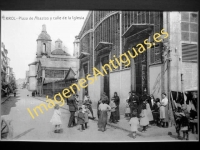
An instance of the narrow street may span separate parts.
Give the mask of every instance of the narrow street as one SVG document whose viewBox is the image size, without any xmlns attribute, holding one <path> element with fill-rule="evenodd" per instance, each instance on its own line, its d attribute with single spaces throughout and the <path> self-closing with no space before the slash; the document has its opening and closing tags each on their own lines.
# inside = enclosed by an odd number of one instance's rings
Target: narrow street
<svg viewBox="0 0 200 150">
<path fill-rule="evenodd" d="M 170 137 L 169 135 L 146 137 L 138 135 L 136 139 L 133 139 L 131 133 L 118 129 L 116 129 L 108 125 L 105 132 L 98 131 L 97 122 L 89 119 L 89 128 L 81 132 L 76 127 L 70 128 L 67 127 L 69 116 L 69 111 L 61 108 L 63 125 L 62 123 L 63 133 L 53 133 L 53 127 L 50 122 L 53 113 L 53 109 L 49 109 L 47 112 L 45 109 L 43 114 L 40 113 L 39 116 L 34 119 L 32 119 L 27 110 L 27 108 L 33 109 L 34 107 L 39 105 L 43 102 L 31 96 L 30 92 L 26 89 L 19 89 L 16 97 L 11 96 L 10 98 L 1 105 L 1 115 L 7 120 L 12 120 L 13 132 L 13 140 L 18 141 L 24 140 L 45 141 L 61 141 L 65 142 L 72 141 L 85 141 L 89 142 L 96 141 L 125 141 L 129 142 L 138 141 L 173 141 L 178 140 L 173 137 Z"/>
</svg>

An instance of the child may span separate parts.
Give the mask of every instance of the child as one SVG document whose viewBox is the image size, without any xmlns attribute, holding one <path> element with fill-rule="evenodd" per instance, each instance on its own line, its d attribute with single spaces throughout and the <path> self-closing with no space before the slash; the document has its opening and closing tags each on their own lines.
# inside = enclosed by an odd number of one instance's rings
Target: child
<svg viewBox="0 0 200 150">
<path fill-rule="evenodd" d="M 110 121 L 113 123 L 116 123 L 116 108 L 115 110 L 116 106 L 114 102 L 114 100 L 116 99 L 112 98 L 110 103 L 111 111 Z"/>
<path fill-rule="evenodd" d="M 145 132 L 146 131 L 146 127 L 149 123 L 148 116 L 147 115 L 146 104 L 144 103 L 143 102 L 142 109 L 140 116 L 140 125 L 144 127 L 143 128 L 142 132 Z"/>
<path fill-rule="evenodd" d="M 125 117 L 130 117 L 130 109 L 128 101 L 128 98 L 126 101 L 126 108 L 125 113 Z"/>
<path fill-rule="evenodd" d="M 131 126 L 131 130 L 133 133 L 133 137 L 135 140 L 136 136 L 137 128 L 139 125 L 139 121 L 137 117 L 136 118 L 137 114 L 135 113 L 134 113 L 130 116 L 131 118 L 129 122 L 130 126 Z"/>
<path fill-rule="evenodd" d="M 197 122 L 197 112 L 195 110 L 191 109 L 190 111 L 190 115 L 189 118 L 190 116 L 189 121 L 189 126 L 192 131 L 193 135 L 194 133 L 194 126 L 196 130 L 196 134 L 198 134 L 198 130 L 196 129 L 198 129 L 197 124 L 198 120 Z"/>
<path fill-rule="evenodd" d="M 62 125 L 61 118 L 61 113 L 59 107 L 59 106 L 57 103 L 54 108 L 54 112 L 52 117 L 50 121 L 55 127 L 54 133 L 55 132 L 56 133 L 60 133 L 61 129 L 60 128 L 61 123 Z"/>
<path fill-rule="evenodd" d="M 161 103 L 160 102 L 160 98 L 156 98 L 156 102 L 158 107 L 158 126 L 161 127 L 161 123 L 160 114 L 160 107 Z"/>
<path fill-rule="evenodd" d="M 111 111 L 110 121 L 113 123 L 114 123 L 118 122 L 116 120 L 116 109 L 117 105 L 116 107 L 114 100 L 116 99 L 114 98 L 112 98 L 110 103 Z"/>
<path fill-rule="evenodd" d="M 147 116 L 149 121 L 149 125 L 151 123 L 152 125 L 153 117 L 152 113 L 150 107 L 150 106 L 147 99 L 145 101 L 146 106 Z"/>
<path fill-rule="evenodd" d="M 82 110 L 84 111 L 82 111 L 84 114 L 84 118 L 85 116 L 84 120 L 85 124 L 85 128 L 87 129 L 87 125 L 89 121 L 88 117 L 89 111 L 88 107 L 86 106 L 88 105 L 82 105 Z"/>
<path fill-rule="evenodd" d="M 85 116 L 83 112 L 82 111 L 82 107 L 79 107 L 79 111 L 77 115 L 77 124 L 81 126 L 79 126 L 80 131 L 85 130 L 84 126 L 85 120 L 84 121 L 85 117 Z"/>
<path fill-rule="evenodd" d="M 176 131 L 178 134 L 178 138 L 180 138 L 180 131 L 184 132 L 183 133 L 183 139 L 189 140 L 188 126 L 189 122 L 187 116 L 188 115 L 184 113 L 183 108 L 182 110 L 180 106 L 179 105 L 177 112 L 175 113 L 177 126 L 176 127 Z"/>
<path fill-rule="evenodd" d="M 154 122 L 158 127 L 159 125 L 159 108 L 157 102 L 161 100 L 158 98 L 157 97 L 155 101 L 154 99 L 154 103 L 152 107 L 152 111 Z"/>
</svg>

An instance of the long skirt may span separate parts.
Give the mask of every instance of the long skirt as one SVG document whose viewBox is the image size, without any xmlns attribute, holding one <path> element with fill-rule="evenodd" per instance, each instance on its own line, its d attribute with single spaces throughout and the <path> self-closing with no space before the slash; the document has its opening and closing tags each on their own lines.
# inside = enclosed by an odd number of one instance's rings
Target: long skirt
<svg viewBox="0 0 200 150">
<path fill-rule="evenodd" d="M 153 112 L 153 117 L 154 121 L 158 121 L 159 119 L 159 113 L 157 112 Z"/>
<path fill-rule="evenodd" d="M 116 108 L 116 114 L 115 112 L 116 118 L 116 120 L 120 120 L 120 116 L 119 107 L 118 105 Z"/>
<path fill-rule="evenodd" d="M 147 116 L 149 121 L 153 121 L 153 117 L 152 112 L 149 106 L 149 105 L 148 103 L 147 110 Z"/>
<path fill-rule="evenodd" d="M 109 122 L 111 115 L 111 111 L 107 111 L 107 124 Z"/>
<path fill-rule="evenodd" d="M 107 122 L 107 111 L 100 111 L 100 115 L 98 121 L 98 128 L 101 129 L 105 129 Z"/>
<path fill-rule="evenodd" d="M 88 123 L 89 122 L 88 113 L 86 111 L 84 114 L 85 118 L 84 119 L 85 123 Z"/>
<path fill-rule="evenodd" d="M 169 122 L 169 117 L 168 104 L 165 108 L 165 117 L 164 122 Z"/>
</svg>

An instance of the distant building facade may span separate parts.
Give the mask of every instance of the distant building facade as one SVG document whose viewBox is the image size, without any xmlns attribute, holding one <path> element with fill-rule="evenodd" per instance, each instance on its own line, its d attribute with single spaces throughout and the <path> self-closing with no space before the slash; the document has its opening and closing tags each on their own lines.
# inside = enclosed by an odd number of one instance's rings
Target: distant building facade
<svg viewBox="0 0 200 150">
<path fill-rule="evenodd" d="M 5 94 L 8 93 L 12 92 L 13 89 L 12 84 L 13 79 L 14 79 L 12 67 L 11 69 L 10 64 L 10 58 L 8 58 L 7 53 L 8 55 L 8 51 L 5 47 L 4 43 L 2 41 L 1 46 L 1 96 L 7 95 Z"/>
<path fill-rule="evenodd" d="M 169 95 L 169 91 L 183 91 L 192 88 L 197 88 L 198 78 L 197 66 L 198 46 L 198 12 L 166 12 L 134 11 L 90 11 L 78 36 L 79 50 L 77 53 L 80 60 L 79 65 L 79 79 L 84 78 L 89 74 L 93 75 L 93 67 L 95 67 L 103 73 L 102 66 L 109 63 L 109 59 L 113 59 L 114 54 L 117 59 L 122 54 L 130 50 L 138 44 L 143 43 L 145 39 L 156 44 L 149 49 L 146 48 L 144 52 L 133 59 L 130 58 L 131 62 L 129 66 L 122 65 L 115 69 L 106 68 L 108 74 L 104 74 L 104 76 L 99 75 L 97 80 L 92 84 L 88 84 L 88 87 L 79 91 L 80 99 L 83 99 L 85 90 L 87 90 L 95 106 L 100 97 L 104 91 L 110 99 L 116 91 L 120 97 L 120 109 L 124 111 L 125 105 L 125 100 L 127 99 L 129 91 L 135 90 L 138 95 L 142 95 L 145 92 L 152 94 L 157 98 L 161 98 L 161 93 L 165 92 Z M 156 33 L 160 33 L 163 28 L 170 36 L 157 44 L 152 37 Z"/>
</svg>

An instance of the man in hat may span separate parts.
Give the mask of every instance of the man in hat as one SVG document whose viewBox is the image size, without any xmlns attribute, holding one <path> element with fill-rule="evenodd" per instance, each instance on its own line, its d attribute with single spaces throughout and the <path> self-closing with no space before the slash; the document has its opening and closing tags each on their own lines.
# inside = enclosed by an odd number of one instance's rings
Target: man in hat
<svg viewBox="0 0 200 150">
<path fill-rule="evenodd" d="M 132 114 L 134 112 L 138 113 L 136 112 L 138 112 L 137 108 L 139 103 L 139 99 L 134 90 L 133 92 L 132 90 L 131 95 L 128 101 L 130 107 L 131 113 Z"/>
<path fill-rule="evenodd" d="M 74 93 L 72 96 L 68 98 L 68 103 L 67 103 L 69 107 L 70 115 L 68 126 L 69 127 L 75 126 L 76 125 L 75 120 L 75 113 L 78 109 L 76 101 L 76 96 Z"/>
</svg>

